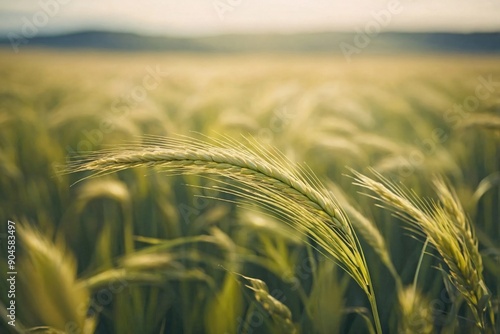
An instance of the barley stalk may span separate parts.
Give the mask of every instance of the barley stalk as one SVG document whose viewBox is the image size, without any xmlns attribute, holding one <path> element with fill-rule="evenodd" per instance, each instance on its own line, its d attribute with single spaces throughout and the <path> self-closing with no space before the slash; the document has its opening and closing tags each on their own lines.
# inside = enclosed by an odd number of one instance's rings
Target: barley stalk
<svg viewBox="0 0 500 334">
<path fill-rule="evenodd" d="M 357 177 L 357 185 L 375 192 L 381 201 L 391 207 L 400 215 L 426 235 L 429 241 L 439 253 L 448 267 L 448 277 L 450 281 L 463 296 L 475 317 L 476 325 L 481 331 L 486 331 L 488 327 L 486 316 L 489 315 L 489 321 L 494 327 L 494 319 L 491 307 L 490 295 L 483 278 L 483 268 L 482 259 L 478 249 L 478 242 L 473 231 L 473 227 L 466 215 L 454 191 L 441 179 L 435 180 L 434 185 L 440 199 L 440 203 L 423 201 L 414 194 L 409 194 L 404 190 L 390 182 L 378 173 L 374 172 L 381 181 L 381 183 L 359 173 L 355 173 Z"/>
<path fill-rule="evenodd" d="M 331 196 L 312 173 L 293 166 L 285 157 L 275 150 L 265 148 L 250 139 L 245 139 L 245 145 L 227 139 L 223 141 L 214 140 L 210 142 L 186 138 L 172 139 L 147 137 L 146 144 L 139 144 L 102 152 L 92 155 L 87 159 L 71 164 L 66 172 L 92 171 L 94 176 L 112 173 L 131 168 L 142 167 L 154 167 L 173 175 L 198 174 L 208 176 L 224 177 L 236 181 L 236 185 L 221 180 L 218 190 L 247 199 L 252 200 L 275 213 L 292 225 L 300 224 L 306 227 L 308 233 L 357 283 L 367 295 L 371 304 L 377 332 L 381 332 L 374 292 L 366 262 L 358 240 L 350 222 Z"/>
</svg>

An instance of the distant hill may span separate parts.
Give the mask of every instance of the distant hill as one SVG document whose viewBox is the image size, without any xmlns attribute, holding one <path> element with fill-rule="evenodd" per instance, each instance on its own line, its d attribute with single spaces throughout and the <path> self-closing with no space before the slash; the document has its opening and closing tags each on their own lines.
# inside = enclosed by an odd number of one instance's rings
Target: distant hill
<svg viewBox="0 0 500 334">
<path fill-rule="evenodd" d="M 23 40 L 18 40 L 20 49 L 30 47 L 46 47 L 51 48 L 135 51 L 206 52 L 224 53 L 245 52 L 282 52 L 305 53 L 355 53 L 359 51 L 371 54 L 416 53 L 490 53 L 500 54 L 500 33 L 474 33 L 468 34 L 446 33 L 413 33 L 389 32 L 376 35 L 361 36 L 355 33 L 335 32 L 290 34 L 264 34 L 222 35 L 207 37 L 194 37 L 146 36 L 130 33 L 95 31 L 85 31 L 74 33 L 51 36 L 37 36 Z M 11 46 L 11 41 L 5 37 L 0 39 L 0 46 Z"/>
</svg>

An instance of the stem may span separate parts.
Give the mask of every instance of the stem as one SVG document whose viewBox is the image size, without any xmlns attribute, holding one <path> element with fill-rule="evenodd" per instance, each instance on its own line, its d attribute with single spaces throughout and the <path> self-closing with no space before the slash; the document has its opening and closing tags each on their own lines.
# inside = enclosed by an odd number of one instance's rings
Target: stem
<svg viewBox="0 0 500 334">
<path fill-rule="evenodd" d="M 416 270 L 414 278 L 413 283 L 414 290 L 416 290 L 417 283 L 420 270 L 424 255 L 429 242 L 429 238 L 426 238 L 426 240 L 423 246 L 419 259 Z"/>
<path fill-rule="evenodd" d="M 377 334 L 382 334 L 382 330 L 381 326 L 380 319 L 376 302 L 375 297 L 373 293 L 373 289 L 371 287 L 370 289 L 371 293 L 372 293 L 369 298 L 370 303 L 374 320 L 376 330 Z"/>
<path fill-rule="evenodd" d="M 383 334 L 382 330 L 376 300 L 370 273 L 362 247 L 356 234 L 353 229 L 353 236 L 355 244 L 359 250 L 359 254 L 361 258 L 363 266 L 366 270 L 366 276 L 369 288 L 367 294 L 371 307 L 375 325 L 376 333 L 379 334 Z"/>
</svg>

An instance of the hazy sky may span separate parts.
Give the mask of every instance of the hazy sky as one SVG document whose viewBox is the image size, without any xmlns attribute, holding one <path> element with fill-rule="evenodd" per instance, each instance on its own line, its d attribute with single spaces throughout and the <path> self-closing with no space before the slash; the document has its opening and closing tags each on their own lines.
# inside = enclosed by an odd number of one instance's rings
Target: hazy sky
<svg viewBox="0 0 500 334">
<path fill-rule="evenodd" d="M 141 1 L 125 0 L 0 0 L 0 33 L 10 32 L 19 33 L 24 25 L 31 23 L 36 24 L 41 34 L 84 29 L 107 29 L 159 34 L 205 34 L 239 32 L 261 32 L 274 31 L 283 32 L 333 30 L 350 30 L 361 29 L 373 19 L 372 13 L 387 9 L 390 1 L 368 0 L 184 0 L 145 0 Z M 382 27 L 383 30 L 469 31 L 500 30 L 500 0 L 393 0 L 400 5 L 400 12 L 391 15 L 387 24 Z"/>
</svg>

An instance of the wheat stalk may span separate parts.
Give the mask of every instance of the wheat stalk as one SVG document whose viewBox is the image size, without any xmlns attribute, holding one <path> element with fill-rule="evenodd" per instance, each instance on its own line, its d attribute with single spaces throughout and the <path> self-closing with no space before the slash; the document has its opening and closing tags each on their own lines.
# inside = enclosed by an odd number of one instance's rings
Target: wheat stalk
<svg viewBox="0 0 500 334">
<path fill-rule="evenodd" d="M 306 227 L 307 232 L 357 283 L 367 295 L 371 304 L 377 331 L 381 332 L 374 292 L 366 262 L 358 240 L 350 222 L 329 193 L 312 173 L 292 165 L 282 154 L 275 150 L 265 148 L 252 140 L 245 138 L 245 145 L 227 139 L 223 141 L 213 139 L 209 142 L 185 137 L 174 139 L 147 137 L 144 143 L 93 154 L 86 159 L 69 165 L 67 172 L 92 171 L 94 176 L 112 173 L 131 168 L 142 167 L 154 167 L 173 175 L 198 174 L 208 176 L 224 177 L 237 182 L 231 183 L 219 180 L 218 190 L 224 192 L 257 202 L 263 207 L 272 211 L 292 226 L 300 224 L 301 228 L 295 228 L 300 232 Z"/>
</svg>

